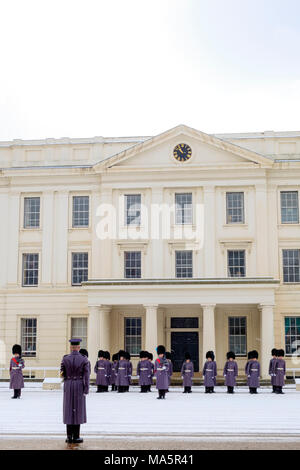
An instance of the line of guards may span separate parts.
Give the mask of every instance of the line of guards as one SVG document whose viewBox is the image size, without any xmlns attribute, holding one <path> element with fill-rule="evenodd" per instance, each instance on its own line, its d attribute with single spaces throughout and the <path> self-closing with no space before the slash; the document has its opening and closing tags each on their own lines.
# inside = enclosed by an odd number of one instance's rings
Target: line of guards
<svg viewBox="0 0 300 470">
<path fill-rule="evenodd" d="M 96 376 L 97 393 L 108 392 L 109 385 L 111 385 L 111 391 L 122 393 L 129 391 L 133 369 L 129 353 L 122 350 L 112 356 L 112 363 L 110 359 L 110 352 L 100 350 L 94 369 Z M 161 345 L 157 347 L 158 357 L 153 365 L 153 355 L 146 351 L 141 351 L 136 373 L 142 393 L 150 392 L 154 375 L 156 378 L 156 386 L 159 394 L 158 399 L 164 398 L 169 389 L 173 372 L 173 366 L 170 352 L 166 352 L 165 347 Z M 282 394 L 286 369 L 283 350 L 274 348 L 271 352 L 272 357 L 270 361 L 269 372 L 273 389 L 273 393 Z M 248 360 L 245 366 L 245 372 L 250 394 L 256 394 L 260 384 L 260 364 L 258 360 L 258 352 L 254 350 L 248 352 Z M 202 373 L 204 379 L 205 393 L 214 393 L 214 388 L 216 384 L 217 368 L 214 352 L 208 350 Z M 223 374 L 227 388 L 227 393 L 232 394 L 236 385 L 236 378 L 238 374 L 238 365 L 235 360 L 235 352 L 229 351 L 227 355 L 227 360 L 224 365 Z M 191 393 L 192 384 L 194 375 L 194 367 L 190 354 L 186 351 L 181 370 L 181 376 L 183 381 L 184 393 Z M 81 354 L 88 356 L 87 350 L 81 349 Z"/>
</svg>

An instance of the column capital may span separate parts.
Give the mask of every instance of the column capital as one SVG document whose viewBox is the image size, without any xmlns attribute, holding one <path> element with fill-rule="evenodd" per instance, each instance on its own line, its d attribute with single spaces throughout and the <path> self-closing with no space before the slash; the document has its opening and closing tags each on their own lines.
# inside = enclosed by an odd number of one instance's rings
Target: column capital
<svg viewBox="0 0 300 470">
<path fill-rule="evenodd" d="M 258 309 L 261 310 L 265 308 L 274 308 L 275 306 L 275 304 L 271 302 L 267 303 L 264 303 L 258 304 Z"/>
<path fill-rule="evenodd" d="M 216 307 L 216 304 L 212 303 L 203 303 L 205 304 L 200 304 L 202 308 L 208 309 L 211 308 L 211 309 Z"/>
<path fill-rule="evenodd" d="M 158 308 L 158 304 L 143 304 L 143 305 L 145 309 L 149 309 L 151 308 L 156 309 Z"/>
<path fill-rule="evenodd" d="M 101 305 L 89 305 L 88 308 L 89 310 L 94 309 L 98 311 L 100 314 L 100 312 L 107 313 L 105 312 L 109 313 L 111 309 L 112 306 L 110 305 L 103 305 L 99 304 Z"/>
</svg>

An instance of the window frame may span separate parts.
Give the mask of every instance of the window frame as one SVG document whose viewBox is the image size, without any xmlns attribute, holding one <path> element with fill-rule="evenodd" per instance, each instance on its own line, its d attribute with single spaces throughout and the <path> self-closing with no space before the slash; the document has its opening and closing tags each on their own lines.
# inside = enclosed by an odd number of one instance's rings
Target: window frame
<svg viewBox="0 0 300 470">
<path fill-rule="evenodd" d="M 71 216 L 70 214 L 71 220 L 71 228 L 75 230 L 85 229 L 89 229 L 91 225 L 91 198 L 90 194 L 84 193 L 85 194 L 81 194 L 75 193 L 77 194 L 70 194 L 71 200 Z M 87 198 L 88 200 L 88 212 L 87 210 L 88 216 L 88 224 L 86 225 L 75 225 L 74 222 L 74 204 L 75 198 Z"/>
<path fill-rule="evenodd" d="M 193 220 L 194 216 L 193 211 L 194 213 L 193 200 L 193 192 L 189 192 L 185 191 L 187 192 L 176 192 L 174 193 L 175 205 L 175 211 L 174 224 L 177 225 L 193 225 Z M 191 198 L 190 206 L 189 210 L 190 216 L 190 221 L 186 222 L 181 220 L 181 222 L 177 221 L 177 215 L 179 211 L 183 216 L 183 220 L 185 217 L 185 210 L 182 210 L 178 211 L 177 208 L 177 200 L 176 202 L 177 197 L 183 196 L 187 196 L 188 194 Z"/>
<path fill-rule="evenodd" d="M 241 278 L 246 277 L 247 273 L 246 268 L 247 268 L 246 257 L 246 250 L 244 249 L 237 249 L 233 248 L 231 249 L 227 249 L 227 277 L 230 278 Z M 230 269 L 229 262 L 229 253 L 232 252 L 243 252 L 244 254 L 244 267 L 243 265 L 244 271 L 244 275 L 238 276 L 232 276 L 231 277 L 229 267 Z M 232 268 L 235 268 L 235 266 L 232 266 Z M 236 266 L 239 267 L 241 266 Z"/>
<path fill-rule="evenodd" d="M 178 279 L 189 279 L 193 278 L 194 272 L 194 259 L 193 250 L 173 250 L 175 251 L 174 255 L 175 259 L 175 278 Z M 191 253 L 191 268 L 188 266 L 183 267 L 185 266 L 178 267 L 177 264 L 177 254 L 180 253 Z M 177 269 L 191 269 L 191 276 L 177 276 Z"/>
<path fill-rule="evenodd" d="M 283 225 L 299 225 L 299 191 L 296 189 L 280 189 L 279 192 L 279 199 L 280 219 L 280 224 Z M 283 221 L 282 204 L 282 194 L 286 193 L 284 194 L 291 193 L 297 193 L 297 221 L 295 222 L 288 221 L 286 222 Z"/>
<path fill-rule="evenodd" d="M 123 195 L 124 201 L 124 226 L 127 227 L 140 227 L 142 223 L 142 194 L 140 193 L 126 193 Z M 129 197 L 139 197 L 140 200 L 139 205 L 139 218 L 138 223 L 128 223 L 128 214 L 130 205 L 128 209 L 127 202 Z"/>
<path fill-rule="evenodd" d="M 284 284 L 290 284 L 288 285 L 295 284 L 299 284 L 300 282 L 300 248 L 294 248 L 290 247 L 292 248 L 281 248 L 281 252 L 282 272 L 282 280 Z M 284 259 L 284 251 L 294 251 L 298 252 L 299 256 L 299 265 L 298 263 L 299 269 L 299 280 L 297 281 L 286 281 L 285 279 L 284 268 L 285 270 Z M 293 265 L 296 266 L 298 265 Z M 288 265 L 287 268 L 289 267 Z"/>
<path fill-rule="evenodd" d="M 141 316 L 133 316 L 127 315 L 123 317 L 124 338 L 123 336 L 124 346 L 124 350 L 129 352 L 132 357 L 138 357 L 139 353 L 142 348 L 143 340 L 143 317 Z M 134 319 L 139 320 L 140 322 L 140 327 L 139 325 L 140 330 L 140 334 L 138 335 L 127 335 L 126 331 L 127 327 L 126 323 L 128 320 L 132 320 Z M 136 354 L 131 352 L 132 351 L 128 350 L 126 339 L 126 338 L 130 336 L 131 337 L 141 338 L 140 339 L 139 343 L 137 343 L 136 350 L 137 350 Z"/>
<path fill-rule="evenodd" d="M 22 347 L 22 354 L 24 357 L 31 358 L 37 358 L 38 340 L 38 321 L 37 317 L 21 316 L 20 317 L 20 343 Z M 35 338 L 35 349 L 34 353 L 26 353 L 26 349 L 24 348 L 23 335 L 23 324 L 25 321 L 29 321 L 30 320 L 34 320 L 35 322 L 35 335 L 32 335 L 33 338 Z M 25 336 L 29 338 L 29 335 Z"/>
<path fill-rule="evenodd" d="M 245 354 L 239 354 L 235 353 L 236 357 L 242 358 L 247 357 L 248 331 L 248 326 L 247 322 L 248 318 L 246 315 L 230 315 L 230 313 L 227 317 L 228 340 L 228 348 L 229 352 L 232 349 L 230 343 L 230 337 L 237 337 L 235 336 L 241 337 L 245 336 Z M 245 335 L 240 335 L 242 334 L 236 335 L 231 335 L 230 332 L 230 320 L 233 319 L 245 319 Z M 238 325 L 239 329 L 240 328 L 242 326 Z M 236 326 L 235 324 L 234 327 Z"/>
<path fill-rule="evenodd" d="M 241 190 L 225 190 L 225 224 L 229 226 L 241 225 L 245 225 L 246 216 L 245 203 L 245 191 Z M 242 209 L 243 207 L 242 220 L 243 221 L 233 222 L 229 222 L 228 217 L 228 197 L 226 197 L 230 194 L 242 194 L 242 198 L 243 204 Z"/>
<path fill-rule="evenodd" d="M 123 261 L 123 271 L 124 279 L 138 279 L 142 278 L 142 251 L 140 250 L 124 250 Z M 140 267 L 138 268 L 134 267 L 130 267 L 127 269 L 140 269 L 140 276 L 135 277 L 127 276 L 126 275 L 126 268 L 127 270 L 126 263 L 126 254 L 128 253 L 132 254 L 133 253 L 138 253 L 140 257 Z"/>
<path fill-rule="evenodd" d="M 31 252 L 26 251 L 21 253 L 21 270 L 22 268 L 21 275 L 21 286 L 24 287 L 39 287 L 40 281 L 40 253 L 35 251 L 29 251 Z M 35 284 L 25 284 L 24 281 L 24 260 L 26 255 L 37 255 L 38 264 L 37 271 L 37 283 Z"/>
</svg>

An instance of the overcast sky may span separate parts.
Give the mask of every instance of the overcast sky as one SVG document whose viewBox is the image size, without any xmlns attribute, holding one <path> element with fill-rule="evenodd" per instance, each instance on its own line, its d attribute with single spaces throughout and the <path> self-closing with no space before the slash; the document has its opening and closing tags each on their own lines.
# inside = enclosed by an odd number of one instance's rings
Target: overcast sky
<svg viewBox="0 0 300 470">
<path fill-rule="evenodd" d="M 143 135 L 154 135 L 182 123 L 209 133 L 275 130 L 300 130 L 300 0 L 0 0 L 0 140 L 41 138 Z"/>
</svg>

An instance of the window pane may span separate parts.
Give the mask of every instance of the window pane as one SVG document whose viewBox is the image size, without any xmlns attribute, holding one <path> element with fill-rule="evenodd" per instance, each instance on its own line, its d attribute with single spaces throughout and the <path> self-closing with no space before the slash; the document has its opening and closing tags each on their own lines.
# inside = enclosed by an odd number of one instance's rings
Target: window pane
<svg viewBox="0 0 300 470">
<path fill-rule="evenodd" d="M 38 284 L 38 280 L 39 258 L 39 254 L 37 253 L 26 254 L 28 253 L 24 254 L 23 255 L 23 270 L 22 268 L 23 276 L 22 285 L 25 286 L 37 286 Z"/>
<path fill-rule="evenodd" d="M 37 326 L 37 319 L 29 319 L 21 319 L 21 340 L 22 352 L 23 356 L 32 357 L 36 357 L 36 348 Z"/>
<path fill-rule="evenodd" d="M 40 224 L 40 197 L 25 197 L 24 200 L 24 228 L 38 228 Z"/>
<path fill-rule="evenodd" d="M 88 227 L 89 225 L 89 196 L 73 196 L 73 217 L 72 226 L 75 227 Z"/>
<path fill-rule="evenodd" d="M 88 253 L 72 253 L 72 285 L 80 285 L 82 281 L 83 282 L 88 280 Z"/>
<path fill-rule="evenodd" d="M 132 194 L 130 195 L 125 195 L 125 225 L 140 225 L 141 221 L 141 195 L 139 194 Z"/>
<path fill-rule="evenodd" d="M 294 223 L 298 224 L 299 222 L 298 191 L 283 191 L 280 193 L 281 199 L 281 223 Z"/>
<path fill-rule="evenodd" d="M 228 317 L 229 342 L 229 349 L 233 351 L 238 356 L 245 356 L 247 353 L 247 347 L 246 324 L 246 317 Z"/>
<path fill-rule="evenodd" d="M 300 249 L 288 249 L 286 250 L 282 250 L 283 256 L 283 278 L 284 282 L 288 283 L 289 282 L 296 283 L 300 282 Z"/>
<path fill-rule="evenodd" d="M 227 224 L 238 223 L 244 223 L 244 193 L 242 192 L 227 192 L 226 195 L 226 218 Z"/>
<path fill-rule="evenodd" d="M 176 251 L 175 254 L 175 261 L 176 265 L 175 267 L 176 277 L 179 278 L 193 278 L 192 251 Z"/>
<path fill-rule="evenodd" d="M 129 251 L 131 252 L 124 252 L 124 274 L 125 278 L 141 278 L 141 252 Z"/>
<path fill-rule="evenodd" d="M 245 260 L 245 250 L 228 250 L 228 276 L 231 277 L 245 277 L 246 273 Z"/>
<path fill-rule="evenodd" d="M 142 326 L 140 317 L 132 318 L 127 317 L 124 321 L 124 326 L 125 336 L 124 340 L 125 350 L 132 355 L 138 355 L 141 349 L 141 336 Z"/>
<path fill-rule="evenodd" d="M 192 224 L 192 193 L 178 193 L 180 194 L 175 194 L 175 223 L 178 224 Z"/>
<path fill-rule="evenodd" d="M 87 318 L 72 318 L 71 321 L 71 336 L 74 338 L 81 338 L 82 340 L 81 344 L 81 348 L 87 348 Z"/>
<path fill-rule="evenodd" d="M 300 356 L 300 330 L 297 326 L 300 322 L 300 317 L 286 317 L 284 321 L 285 325 L 285 350 L 286 354 L 294 354 L 298 356 Z"/>
</svg>

